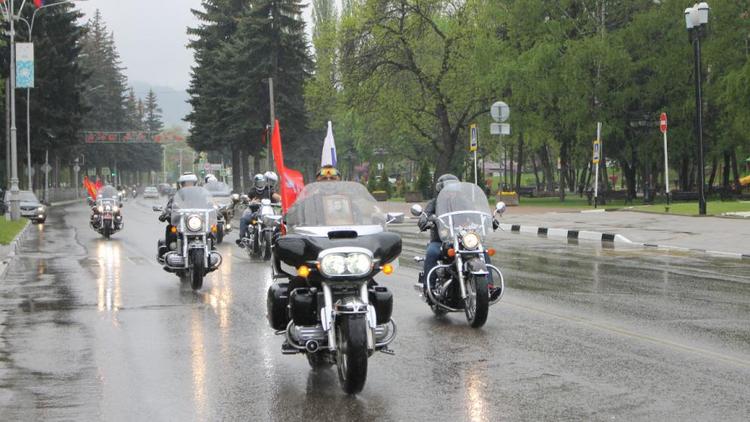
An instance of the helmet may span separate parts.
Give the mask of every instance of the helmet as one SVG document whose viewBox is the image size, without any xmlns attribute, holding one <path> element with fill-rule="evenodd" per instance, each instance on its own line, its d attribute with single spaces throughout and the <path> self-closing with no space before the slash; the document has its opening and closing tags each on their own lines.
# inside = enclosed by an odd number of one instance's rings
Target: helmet
<svg viewBox="0 0 750 422">
<path fill-rule="evenodd" d="M 267 181 L 268 186 L 274 189 L 277 185 L 279 180 L 278 176 L 275 172 L 271 171 L 267 171 L 264 175 Z"/>
<path fill-rule="evenodd" d="M 257 190 L 261 190 L 264 189 L 267 185 L 267 180 L 265 175 L 259 173 L 254 176 L 254 186 Z"/>
<path fill-rule="evenodd" d="M 437 179 L 436 185 L 435 187 L 436 193 L 439 193 L 446 185 L 459 182 L 459 180 L 455 175 L 449 174 L 444 174 Z"/>
<path fill-rule="evenodd" d="M 316 176 L 316 181 L 336 181 L 341 180 L 340 174 L 336 168 L 330 165 L 326 165 L 321 168 L 318 172 Z"/>
<path fill-rule="evenodd" d="M 212 174 L 207 174 L 209 175 L 205 176 L 204 181 L 206 183 L 216 182 L 219 180 Z"/>
<path fill-rule="evenodd" d="M 185 172 L 178 180 L 178 185 L 181 187 L 185 187 L 185 184 L 190 183 L 194 186 L 198 184 L 198 179 L 196 175 L 191 172 Z"/>
</svg>

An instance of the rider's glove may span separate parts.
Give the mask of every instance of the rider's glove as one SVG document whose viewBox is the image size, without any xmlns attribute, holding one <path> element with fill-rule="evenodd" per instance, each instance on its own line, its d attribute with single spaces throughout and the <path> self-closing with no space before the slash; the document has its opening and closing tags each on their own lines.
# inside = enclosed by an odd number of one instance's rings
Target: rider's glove
<svg viewBox="0 0 750 422">
<path fill-rule="evenodd" d="M 160 222 L 164 222 L 166 221 L 168 217 L 167 214 L 163 213 L 158 218 Z"/>
<path fill-rule="evenodd" d="M 433 226 L 433 222 L 426 215 L 422 215 L 419 220 L 418 222 L 418 226 L 421 232 L 422 231 L 426 231 L 432 228 Z"/>
</svg>

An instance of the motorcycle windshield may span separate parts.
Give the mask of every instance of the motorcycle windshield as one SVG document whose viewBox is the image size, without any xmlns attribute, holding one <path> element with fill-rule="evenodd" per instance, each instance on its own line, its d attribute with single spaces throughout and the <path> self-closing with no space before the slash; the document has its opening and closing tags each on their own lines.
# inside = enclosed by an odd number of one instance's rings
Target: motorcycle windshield
<svg viewBox="0 0 750 422">
<path fill-rule="evenodd" d="M 110 186 L 103 186 L 97 193 L 97 200 L 115 200 L 119 198 L 119 193 L 114 187 Z"/>
<path fill-rule="evenodd" d="M 187 209 L 194 210 L 209 209 L 213 210 L 213 199 L 211 193 L 203 187 L 196 187 L 185 187 L 176 192 L 173 199 L 173 209 L 177 211 Z"/>
<path fill-rule="evenodd" d="M 352 229 L 356 226 L 368 226 L 373 230 L 378 227 L 381 232 L 385 221 L 385 215 L 378 207 L 376 201 L 363 185 L 355 182 L 326 181 L 314 183 L 307 185 L 297 198 L 296 202 L 288 211 L 286 221 L 290 230 L 315 227 L 324 228 L 331 228 Z"/>
<path fill-rule="evenodd" d="M 460 182 L 445 185 L 438 196 L 436 203 L 436 213 L 438 217 L 438 225 L 440 238 L 445 241 L 453 239 L 457 233 L 464 231 L 472 231 L 484 236 L 491 232 L 493 218 L 486 195 L 478 186 L 470 183 Z"/>
</svg>

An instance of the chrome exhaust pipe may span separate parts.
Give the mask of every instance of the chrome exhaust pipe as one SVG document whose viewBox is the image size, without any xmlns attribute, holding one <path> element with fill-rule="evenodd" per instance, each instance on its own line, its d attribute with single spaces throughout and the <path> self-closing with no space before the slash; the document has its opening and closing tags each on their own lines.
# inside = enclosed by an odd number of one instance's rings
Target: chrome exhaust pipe
<svg viewBox="0 0 750 422">
<path fill-rule="evenodd" d="M 316 353 L 319 349 L 319 345 L 318 341 L 314 340 L 308 340 L 305 344 L 305 350 L 309 353 Z"/>
</svg>

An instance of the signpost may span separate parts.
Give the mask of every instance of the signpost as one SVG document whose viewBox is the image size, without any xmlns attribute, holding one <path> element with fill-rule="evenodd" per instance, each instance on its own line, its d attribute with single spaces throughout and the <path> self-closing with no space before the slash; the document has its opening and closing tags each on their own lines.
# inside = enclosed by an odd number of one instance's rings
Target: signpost
<svg viewBox="0 0 750 422">
<path fill-rule="evenodd" d="M 593 143 L 593 157 L 592 162 L 595 166 L 594 196 L 594 208 L 597 208 L 598 202 L 598 196 L 599 174 L 599 166 L 601 154 L 601 130 L 602 126 L 601 122 L 597 122 L 597 135 L 596 139 Z"/>
<path fill-rule="evenodd" d="M 469 126 L 470 130 L 470 152 L 473 152 L 474 168 L 474 181 L 478 186 L 478 165 L 477 161 L 478 139 L 478 124 L 472 124 Z"/>
<path fill-rule="evenodd" d="M 663 112 L 660 116 L 660 129 L 663 135 L 664 151 L 665 175 L 664 174 L 665 188 L 665 193 L 667 198 L 667 202 L 666 211 L 669 212 L 670 202 L 670 190 L 669 179 L 668 156 L 668 148 L 667 137 L 668 127 L 667 114 Z"/>
<path fill-rule="evenodd" d="M 495 123 L 491 123 L 490 128 L 490 134 L 500 136 L 500 143 L 502 146 L 502 136 L 509 136 L 511 133 L 511 128 L 509 124 L 505 123 L 510 117 L 510 108 L 504 101 L 496 101 L 491 107 L 491 116 Z M 507 176 L 507 150 L 506 152 L 506 157 L 503 161 L 504 172 Z M 504 184 L 508 182 L 504 179 Z"/>
</svg>

